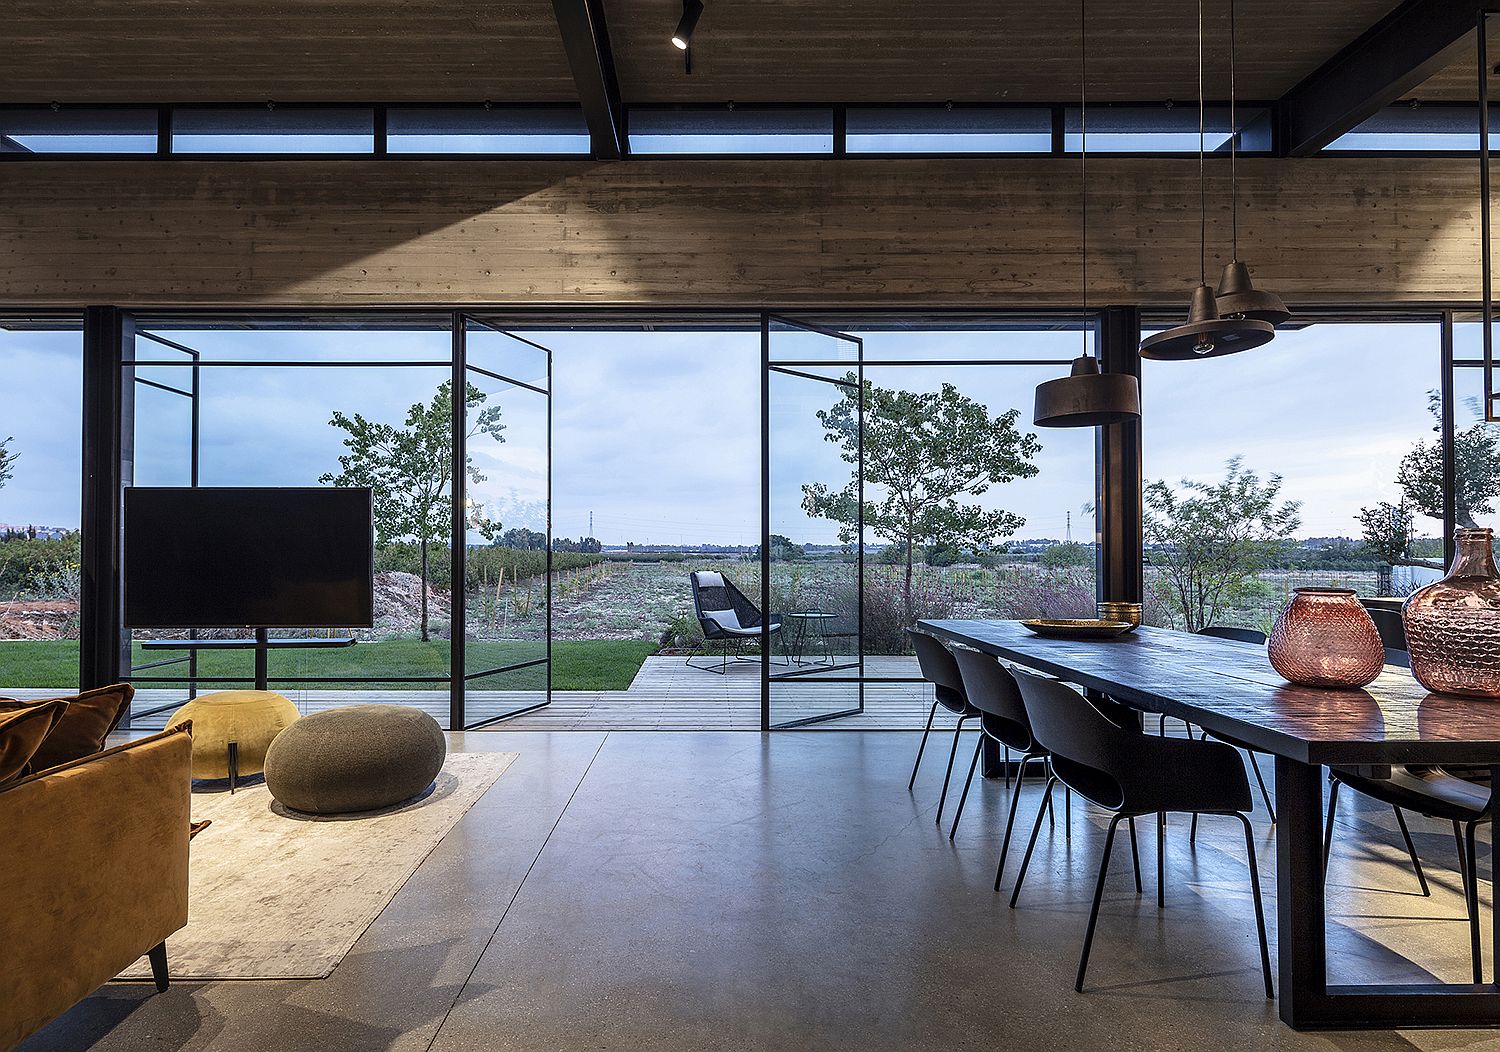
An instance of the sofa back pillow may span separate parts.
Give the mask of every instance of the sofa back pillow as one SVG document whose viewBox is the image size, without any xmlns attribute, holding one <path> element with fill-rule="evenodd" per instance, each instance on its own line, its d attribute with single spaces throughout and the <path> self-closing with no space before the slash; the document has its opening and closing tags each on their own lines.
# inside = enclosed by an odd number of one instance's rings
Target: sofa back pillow
<svg viewBox="0 0 1500 1052">
<path fill-rule="evenodd" d="M 30 760 L 30 771 L 35 772 L 48 769 L 101 751 L 109 733 L 113 731 L 128 709 L 134 694 L 134 688 L 127 684 L 116 684 L 83 692 L 73 696 L 43 701 L 0 701 L 0 715 L 59 701 L 66 703 L 65 711 Z"/>
<path fill-rule="evenodd" d="M 0 712 L 0 787 L 19 778 L 28 771 L 28 765 L 49 734 L 56 727 L 67 708 L 66 701 L 52 700 L 6 711 Z"/>
</svg>

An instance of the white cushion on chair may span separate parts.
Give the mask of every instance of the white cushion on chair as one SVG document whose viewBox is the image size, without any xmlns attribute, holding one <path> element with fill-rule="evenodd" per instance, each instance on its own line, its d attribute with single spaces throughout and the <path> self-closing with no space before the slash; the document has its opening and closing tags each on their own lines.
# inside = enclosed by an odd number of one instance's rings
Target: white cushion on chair
<svg viewBox="0 0 1500 1052">
<path fill-rule="evenodd" d="M 744 631 L 738 619 L 736 612 L 732 609 L 713 611 L 704 611 L 702 616 L 706 619 L 710 619 L 717 623 L 723 630 L 733 632 Z"/>
<path fill-rule="evenodd" d="M 721 588 L 725 587 L 725 581 L 721 573 L 709 571 L 700 571 L 695 574 L 696 581 L 699 588 Z"/>
</svg>

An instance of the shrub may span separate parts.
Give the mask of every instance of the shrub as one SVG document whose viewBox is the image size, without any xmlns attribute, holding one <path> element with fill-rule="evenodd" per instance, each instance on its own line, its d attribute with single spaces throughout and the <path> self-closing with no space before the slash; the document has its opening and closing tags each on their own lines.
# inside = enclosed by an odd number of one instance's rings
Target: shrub
<svg viewBox="0 0 1500 1052">
<path fill-rule="evenodd" d="M 71 592 L 69 582 L 76 582 L 81 560 L 79 534 L 75 532 L 56 539 L 14 537 L 8 540 L 0 540 L 0 598 L 16 598 L 22 596 L 37 598 L 60 598 Z"/>
</svg>

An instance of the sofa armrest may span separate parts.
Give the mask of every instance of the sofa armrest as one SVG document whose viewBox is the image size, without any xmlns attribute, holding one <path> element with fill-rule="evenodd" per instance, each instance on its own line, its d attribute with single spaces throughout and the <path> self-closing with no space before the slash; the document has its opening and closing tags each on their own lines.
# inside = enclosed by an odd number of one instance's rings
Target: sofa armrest
<svg viewBox="0 0 1500 1052">
<path fill-rule="evenodd" d="M 191 742 L 190 724 L 30 776 L 0 791 L 0 888 L 4 888 L 5 906 L 0 915 L 0 1047 L 9 1047 L 47 1024 L 187 923 Z"/>
</svg>

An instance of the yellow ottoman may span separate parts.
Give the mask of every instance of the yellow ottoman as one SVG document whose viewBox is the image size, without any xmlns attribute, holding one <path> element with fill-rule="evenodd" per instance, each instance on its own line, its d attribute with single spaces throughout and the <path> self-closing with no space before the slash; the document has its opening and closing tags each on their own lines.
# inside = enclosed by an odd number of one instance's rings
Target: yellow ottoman
<svg viewBox="0 0 1500 1052">
<path fill-rule="evenodd" d="M 267 751 L 272 741 L 280 731 L 298 719 L 299 714 L 294 704 L 284 696 L 270 691 L 235 690 L 200 695 L 175 712 L 167 723 L 167 729 L 190 720 L 193 724 L 191 773 L 194 779 L 229 779 L 232 792 L 240 777 L 262 772 Z"/>
</svg>

